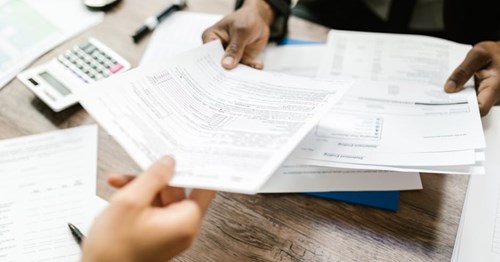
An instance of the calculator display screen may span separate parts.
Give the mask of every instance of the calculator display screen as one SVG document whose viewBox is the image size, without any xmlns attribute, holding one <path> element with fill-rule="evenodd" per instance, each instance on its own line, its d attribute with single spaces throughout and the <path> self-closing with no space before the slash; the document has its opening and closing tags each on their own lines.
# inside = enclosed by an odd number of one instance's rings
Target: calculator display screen
<svg viewBox="0 0 500 262">
<path fill-rule="evenodd" d="M 38 75 L 41 77 L 57 91 L 63 96 L 65 96 L 69 94 L 71 94 L 71 90 L 70 90 L 63 84 L 50 74 L 46 72 L 43 72 Z"/>
</svg>

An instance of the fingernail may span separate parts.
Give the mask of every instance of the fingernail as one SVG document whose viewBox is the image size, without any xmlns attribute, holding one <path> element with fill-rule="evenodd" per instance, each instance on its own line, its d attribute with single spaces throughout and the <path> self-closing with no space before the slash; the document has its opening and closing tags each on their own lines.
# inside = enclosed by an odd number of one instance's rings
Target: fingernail
<svg viewBox="0 0 500 262">
<path fill-rule="evenodd" d="M 222 62 L 224 66 L 228 67 L 232 66 L 234 62 L 234 58 L 230 56 L 228 56 L 224 58 Z"/>
<path fill-rule="evenodd" d="M 253 64 L 252 67 L 256 69 L 261 70 L 263 69 L 263 64 L 257 63 L 255 64 Z"/>
<path fill-rule="evenodd" d="M 457 86 L 455 82 L 453 81 L 447 81 L 445 85 L 445 91 L 449 92 L 453 92 L 456 91 Z"/>
<path fill-rule="evenodd" d="M 175 161 L 171 156 L 165 156 L 160 159 L 160 162 L 166 166 L 170 166 L 174 165 Z"/>
</svg>

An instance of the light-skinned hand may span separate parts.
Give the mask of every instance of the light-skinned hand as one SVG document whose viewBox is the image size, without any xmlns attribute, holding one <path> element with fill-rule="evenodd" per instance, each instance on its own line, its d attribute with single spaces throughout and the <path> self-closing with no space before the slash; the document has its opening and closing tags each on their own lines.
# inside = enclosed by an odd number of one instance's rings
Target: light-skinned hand
<svg viewBox="0 0 500 262">
<path fill-rule="evenodd" d="M 462 90 L 466 82 L 474 75 L 476 82 L 478 104 L 481 116 L 485 116 L 495 104 L 500 103 L 500 42 L 482 42 L 475 45 L 469 52 L 463 61 L 454 71 L 448 79 L 445 85 L 445 92 L 452 93 Z"/>
<path fill-rule="evenodd" d="M 270 33 L 269 27 L 273 18 L 273 12 L 271 7 L 264 0 L 246 0 L 243 6 L 236 11 L 226 16 L 214 25 L 204 31 L 202 38 L 204 43 L 210 42 L 216 40 L 220 40 L 225 47 L 225 53 L 221 62 L 223 67 L 227 69 L 233 69 L 240 63 L 259 69 L 263 68 L 263 63 L 257 59 L 258 54 L 264 49 L 268 41 Z"/>
<path fill-rule="evenodd" d="M 186 197 L 183 188 L 169 187 L 167 183 L 174 173 L 175 161 L 169 157 L 164 157 L 156 162 L 144 172 L 136 177 L 121 175 L 113 175 L 108 178 L 108 182 L 114 187 L 121 188 L 111 199 L 108 207 L 96 220 L 82 246 L 83 253 L 82 258 L 83 262 L 108 261 L 166 261 L 179 254 L 190 246 L 200 227 L 203 216 L 216 193 L 208 190 L 192 190 L 190 195 Z"/>
</svg>

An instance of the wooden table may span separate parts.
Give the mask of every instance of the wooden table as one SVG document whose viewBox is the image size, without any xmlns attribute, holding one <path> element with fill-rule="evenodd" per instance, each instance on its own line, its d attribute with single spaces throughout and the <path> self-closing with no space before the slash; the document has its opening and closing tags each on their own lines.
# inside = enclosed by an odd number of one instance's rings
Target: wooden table
<svg viewBox="0 0 500 262">
<path fill-rule="evenodd" d="M 313 198 L 299 194 L 276 194 L 251 196 L 225 193 L 219 193 L 205 219 L 202 230 L 190 250 L 178 257 L 176 261 L 411 261 L 445 261 L 450 259 L 452 252 L 468 180 L 466 176 L 422 174 L 424 190 L 401 193 L 400 210 L 395 213 L 359 206 Z M 0 139 L 4 139 L 93 123 L 93 119 L 78 105 L 59 113 L 54 113 L 17 80 L 13 80 L 0 93 Z M 37 60 L 35 64 L 43 63 L 68 48 L 92 36 L 102 41 L 121 54 L 134 65 L 138 64 L 149 39 L 145 39 L 138 46 L 132 43 L 130 36 L 146 17 L 161 10 L 170 1 L 166 0 L 144 1 L 125 0 L 107 13 L 103 23 L 66 42 Z M 107 199 L 113 191 L 105 183 L 106 175 L 112 172 L 134 173 L 139 171 L 138 167 L 113 139 L 101 128 L 99 138 L 97 193 Z M 309 39 L 325 40 L 327 29 L 297 19 L 291 18 L 291 36 Z M 233 4 L 232 0 L 189 0 L 190 10 L 214 13 L 226 13 L 231 11 Z"/>
</svg>

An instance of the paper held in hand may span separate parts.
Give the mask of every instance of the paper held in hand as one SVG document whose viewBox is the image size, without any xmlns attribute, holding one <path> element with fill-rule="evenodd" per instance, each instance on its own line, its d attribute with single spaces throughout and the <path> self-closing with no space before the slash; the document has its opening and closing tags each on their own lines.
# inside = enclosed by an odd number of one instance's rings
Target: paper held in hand
<svg viewBox="0 0 500 262">
<path fill-rule="evenodd" d="M 242 65 L 231 71 L 224 70 L 220 63 L 224 51 L 220 42 L 213 42 L 171 59 L 165 64 L 147 65 L 122 75 L 97 83 L 81 94 L 81 103 L 87 110 L 125 149 L 141 167 L 145 168 L 164 154 L 174 155 L 177 161 L 176 174 L 169 184 L 174 186 L 191 187 L 247 193 L 256 193 L 322 116 L 346 91 L 351 82 L 343 80 L 330 81 L 310 79 L 260 71 Z"/>
</svg>

